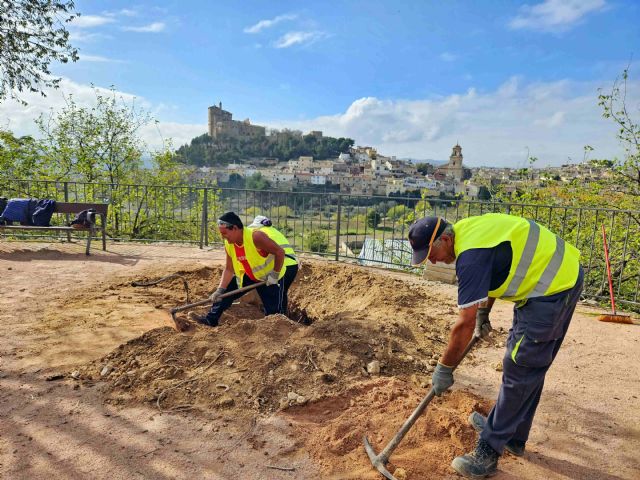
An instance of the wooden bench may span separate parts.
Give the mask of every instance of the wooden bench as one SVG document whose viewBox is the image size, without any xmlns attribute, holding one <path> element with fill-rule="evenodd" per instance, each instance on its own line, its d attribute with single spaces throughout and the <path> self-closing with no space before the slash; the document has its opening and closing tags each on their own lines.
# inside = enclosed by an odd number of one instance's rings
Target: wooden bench
<svg viewBox="0 0 640 480">
<path fill-rule="evenodd" d="M 46 227 L 40 226 L 16 225 L 0 225 L 0 231 L 5 230 L 16 230 L 49 231 L 66 232 L 70 240 L 69 232 L 84 231 L 88 232 L 87 236 L 86 255 L 90 255 L 90 247 L 92 239 L 95 236 L 98 229 L 102 232 L 102 249 L 106 251 L 106 218 L 109 204 L 80 203 L 56 202 L 54 213 L 61 214 L 76 214 L 88 209 L 93 208 L 97 214 L 101 217 L 100 225 L 94 224 L 89 227 L 76 228 L 69 226 L 50 226 Z"/>
</svg>

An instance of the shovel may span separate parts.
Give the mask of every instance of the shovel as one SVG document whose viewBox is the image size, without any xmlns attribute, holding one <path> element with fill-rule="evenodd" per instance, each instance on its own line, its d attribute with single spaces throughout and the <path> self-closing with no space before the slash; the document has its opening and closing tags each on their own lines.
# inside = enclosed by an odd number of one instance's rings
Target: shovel
<svg viewBox="0 0 640 480">
<path fill-rule="evenodd" d="M 172 308 L 169 313 L 177 331 L 181 332 L 183 329 L 181 325 L 176 318 L 176 314 L 183 311 L 192 309 L 203 305 L 212 304 L 212 302 L 209 298 L 189 304 L 187 304 Z M 229 297 L 255 289 L 264 285 L 266 285 L 266 281 L 262 281 L 257 283 L 246 286 L 223 294 L 218 297 L 219 301 Z"/>
<path fill-rule="evenodd" d="M 363 440 L 365 449 L 369 457 L 372 464 L 383 476 L 389 480 L 398 480 L 387 470 L 386 465 L 390 456 L 397 447 L 404 437 L 429 404 L 436 394 L 433 387 L 428 394 L 419 404 L 411 415 L 393 438 L 379 455 L 376 454 L 366 435 Z M 466 347 L 460 360 L 454 367 L 454 371 L 462 360 L 477 342 L 482 337 L 476 332 Z"/>
</svg>

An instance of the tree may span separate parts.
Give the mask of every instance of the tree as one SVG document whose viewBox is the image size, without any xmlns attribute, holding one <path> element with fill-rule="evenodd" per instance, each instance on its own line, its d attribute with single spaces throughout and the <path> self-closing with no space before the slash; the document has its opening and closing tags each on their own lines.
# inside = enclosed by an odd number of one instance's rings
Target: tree
<svg viewBox="0 0 640 480">
<path fill-rule="evenodd" d="M 49 68 L 50 63 L 56 61 L 66 63 L 70 60 L 74 62 L 78 60 L 78 51 L 69 44 L 69 34 L 64 25 L 76 17 L 73 0 L 10 0 L 0 2 L 0 102 L 9 96 L 26 104 L 15 92 L 38 92 L 46 97 L 44 90 L 51 87 L 57 88 L 61 79 L 52 77 Z"/>
<path fill-rule="evenodd" d="M 640 123 L 636 123 L 637 119 L 633 119 L 627 103 L 628 68 L 623 71 L 621 79 L 616 79 L 610 92 L 605 95 L 601 90 L 598 98 L 600 106 L 603 110 L 603 117 L 612 120 L 618 128 L 617 137 L 625 151 L 625 159 L 615 167 L 616 180 L 621 183 L 624 193 L 637 197 L 640 196 Z M 588 147 L 593 150 L 590 146 L 585 146 L 585 156 Z"/>
<path fill-rule="evenodd" d="M 382 218 L 381 214 L 378 211 L 374 209 L 370 209 L 367 213 L 366 217 L 368 226 L 374 229 L 377 227 L 380 222 Z"/>
<path fill-rule="evenodd" d="M 256 173 L 246 179 L 246 188 L 252 190 L 266 190 L 270 187 L 270 183 L 267 179 L 263 177 L 261 173 Z"/>
<path fill-rule="evenodd" d="M 58 112 L 40 116 L 37 123 L 43 137 L 43 144 L 50 159 L 51 175 L 58 178 L 74 177 L 87 182 L 105 181 L 112 184 L 119 184 L 130 180 L 131 174 L 142 166 L 142 156 L 146 146 L 139 136 L 139 129 L 152 122 L 149 113 L 135 107 L 135 102 L 128 103 L 121 97 L 117 97 L 113 88 L 106 94 L 95 88 L 96 102 L 95 107 L 86 107 L 76 104 L 72 96 L 66 97 L 67 106 Z"/>
<path fill-rule="evenodd" d="M 328 241 L 326 236 L 323 232 L 315 231 L 308 234 L 307 239 L 307 243 L 308 247 L 311 252 L 315 252 L 322 253 L 328 251 Z"/>
<path fill-rule="evenodd" d="M 19 179 L 37 176 L 43 168 L 42 148 L 39 141 L 30 136 L 17 137 L 11 132 L 7 130 L 0 130 L 0 180 Z"/>
<path fill-rule="evenodd" d="M 416 166 L 417 171 L 422 174 L 425 175 L 433 173 L 435 169 L 433 165 L 429 163 L 417 163 Z"/>
<path fill-rule="evenodd" d="M 478 196 L 478 200 L 484 201 L 488 201 L 492 199 L 491 193 L 487 187 L 483 185 L 479 187 Z"/>
</svg>

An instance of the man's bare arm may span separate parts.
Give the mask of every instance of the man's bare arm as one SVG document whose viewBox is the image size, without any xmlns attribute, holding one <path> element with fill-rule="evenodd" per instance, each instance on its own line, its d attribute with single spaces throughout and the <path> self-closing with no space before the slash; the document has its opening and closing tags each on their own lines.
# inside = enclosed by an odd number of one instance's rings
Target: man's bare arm
<svg viewBox="0 0 640 480">
<path fill-rule="evenodd" d="M 476 320 L 476 313 L 478 308 L 478 304 L 459 310 L 459 317 L 451 331 L 449 342 L 441 359 L 440 363 L 447 366 L 452 367 L 456 366 L 459 362 L 465 349 L 472 337 L 474 332 Z"/>
</svg>

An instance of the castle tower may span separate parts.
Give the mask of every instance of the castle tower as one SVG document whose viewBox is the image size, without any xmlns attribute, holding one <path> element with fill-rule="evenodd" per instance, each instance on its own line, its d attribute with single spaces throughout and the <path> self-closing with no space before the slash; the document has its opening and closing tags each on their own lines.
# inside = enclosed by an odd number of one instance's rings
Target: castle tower
<svg viewBox="0 0 640 480">
<path fill-rule="evenodd" d="M 462 166 L 463 156 L 461 152 L 461 146 L 457 143 L 453 148 L 449 161 L 447 168 L 447 174 L 452 177 L 459 181 L 461 181 L 463 177 L 463 168 Z"/>
<path fill-rule="evenodd" d="M 208 109 L 208 133 L 212 138 L 216 139 L 218 135 L 218 130 L 217 125 L 225 121 L 232 121 L 232 116 L 231 112 L 226 111 L 222 109 L 222 104 L 220 101 L 218 106 L 210 106 Z"/>
</svg>

